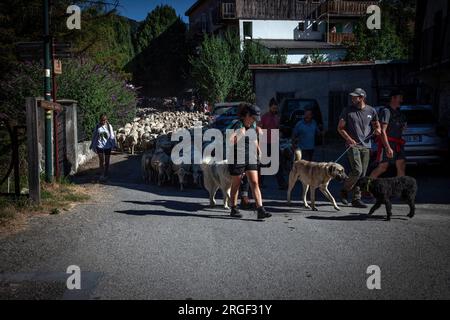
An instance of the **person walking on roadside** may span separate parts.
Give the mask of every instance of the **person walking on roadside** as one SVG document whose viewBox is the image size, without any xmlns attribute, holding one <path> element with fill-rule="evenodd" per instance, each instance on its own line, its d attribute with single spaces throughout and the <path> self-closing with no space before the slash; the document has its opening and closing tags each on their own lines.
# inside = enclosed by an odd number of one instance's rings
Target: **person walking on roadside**
<svg viewBox="0 0 450 320">
<path fill-rule="evenodd" d="M 312 110 L 305 110 L 304 118 L 298 122 L 293 131 L 292 137 L 293 145 L 298 146 L 296 147 L 302 151 L 302 159 L 308 161 L 313 161 L 314 152 L 316 143 L 315 138 L 317 134 L 323 134 L 320 129 L 316 121 L 313 119 L 314 115 Z"/>
<path fill-rule="evenodd" d="M 378 148 L 377 149 L 377 157 L 378 167 L 371 173 L 371 178 L 377 178 L 388 170 L 390 163 L 395 162 L 398 177 L 405 176 L 406 159 L 404 146 L 406 142 L 402 137 L 403 133 L 406 128 L 407 124 L 406 116 L 401 113 L 400 108 L 403 101 L 403 94 L 399 91 L 392 91 L 390 95 L 390 102 L 389 106 L 380 110 L 379 115 L 382 133 L 377 139 Z"/>
<path fill-rule="evenodd" d="M 278 104 L 275 98 L 272 98 L 269 103 L 269 111 L 262 116 L 260 125 L 261 129 L 267 130 L 267 155 L 270 159 L 272 151 L 271 140 L 273 130 L 279 130 L 280 120 L 278 113 Z M 280 168 L 276 175 L 277 182 L 280 189 L 287 189 L 287 185 L 285 180 L 283 176 L 283 172 Z M 263 178 L 261 175 L 261 185 L 263 182 Z M 279 150 L 277 150 L 277 151 L 279 155 Z"/>
<path fill-rule="evenodd" d="M 110 162 L 110 158 L 112 150 L 116 147 L 116 143 L 114 131 L 112 125 L 108 121 L 106 113 L 100 116 L 99 122 L 96 126 L 93 133 L 93 137 L 91 142 L 90 149 L 97 153 L 99 159 L 99 163 L 101 174 L 102 174 L 100 180 L 105 180 L 108 178 Z"/>
<path fill-rule="evenodd" d="M 271 214 L 265 210 L 259 185 L 257 155 L 249 153 L 253 150 L 259 150 L 257 135 L 257 130 L 255 126 L 256 122 L 260 120 L 260 111 L 258 107 L 250 104 L 246 104 L 240 107 L 239 120 L 233 127 L 235 131 L 231 134 L 229 142 L 234 150 L 234 158 L 229 159 L 229 171 L 232 179 L 231 194 L 231 216 L 238 218 L 243 217 L 237 207 L 238 195 L 244 173 L 247 178 L 251 188 L 255 202 L 257 213 L 257 219 L 271 218 Z M 252 135 L 246 136 L 247 131 L 254 131 Z M 244 161 L 239 161 L 241 157 Z M 249 146 L 253 144 L 252 148 Z"/>
<path fill-rule="evenodd" d="M 366 104 L 367 93 L 362 89 L 357 87 L 350 95 L 352 98 L 352 106 L 345 108 L 340 117 L 338 128 L 338 132 L 345 140 L 347 147 L 349 147 L 348 154 L 351 170 L 349 177 L 345 182 L 341 194 L 341 200 L 344 205 L 348 204 L 348 192 L 354 188 L 353 195 L 352 206 L 358 208 L 367 208 L 366 204 L 361 201 L 361 192 L 360 188 L 354 187 L 359 178 L 366 176 L 370 159 L 371 139 L 373 135 L 377 136 L 381 134 L 380 124 L 378 120 L 378 115 L 375 109 Z"/>
</svg>

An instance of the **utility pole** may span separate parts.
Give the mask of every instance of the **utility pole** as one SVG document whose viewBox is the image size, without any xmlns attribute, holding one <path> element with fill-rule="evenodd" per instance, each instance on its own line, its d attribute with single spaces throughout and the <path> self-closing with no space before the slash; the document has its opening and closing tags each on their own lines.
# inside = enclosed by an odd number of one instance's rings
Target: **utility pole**
<svg viewBox="0 0 450 320">
<path fill-rule="evenodd" d="M 45 75 L 44 80 L 44 97 L 46 101 L 52 101 L 51 88 L 51 76 L 50 49 L 51 44 L 50 33 L 49 8 L 49 0 L 43 0 L 44 28 L 44 37 L 43 41 L 44 45 L 44 71 Z M 52 126 L 53 114 L 52 110 L 46 110 L 45 117 L 45 176 L 47 182 L 52 182 L 53 178 L 52 165 Z"/>
<path fill-rule="evenodd" d="M 54 111 L 53 118 L 53 125 L 54 151 L 55 149 L 54 156 L 54 169 L 55 177 L 59 178 L 60 174 L 59 169 L 59 160 L 58 137 L 58 111 Z M 55 104 L 57 101 L 57 91 L 56 83 L 55 60 L 55 55 L 56 57 L 55 48 L 55 40 L 52 36 L 51 41 L 52 50 L 51 53 L 52 77 L 52 99 Z"/>
</svg>

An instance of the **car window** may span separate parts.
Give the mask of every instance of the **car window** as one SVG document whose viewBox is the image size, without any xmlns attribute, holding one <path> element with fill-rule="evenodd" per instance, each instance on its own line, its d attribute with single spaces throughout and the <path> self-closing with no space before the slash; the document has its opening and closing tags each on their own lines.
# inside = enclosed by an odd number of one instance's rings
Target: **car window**
<svg viewBox="0 0 450 320">
<path fill-rule="evenodd" d="M 213 115 L 217 115 L 218 116 L 223 114 L 227 112 L 230 108 L 231 107 L 217 107 L 219 108 L 215 108 L 213 112 Z"/>
<path fill-rule="evenodd" d="M 233 107 L 229 109 L 226 113 L 227 116 L 236 116 L 238 112 L 238 107 Z"/>
<path fill-rule="evenodd" d="M 218 107 L 213 111 L 213 115 L 219 116 L 224 115 L 235 115 L 237 114 L 238 106 L 221 106 L 223 107 Z"/>
<path fill-rule="evenodd" d="M 431 110 L 402 110 L 402 113 L 406 116 L 408 124 L 427 124 L 433 123 L 437 122 Z"/>
<path fill-rule="evenodd" d="M 283 115 L 288 116 L 293 112 L 299 110 L 304 110 L 308 109 L 313 110 L 315 109 L 315 102 L 310 100 L 287 100 L 283 109 Z"/>
</svg>

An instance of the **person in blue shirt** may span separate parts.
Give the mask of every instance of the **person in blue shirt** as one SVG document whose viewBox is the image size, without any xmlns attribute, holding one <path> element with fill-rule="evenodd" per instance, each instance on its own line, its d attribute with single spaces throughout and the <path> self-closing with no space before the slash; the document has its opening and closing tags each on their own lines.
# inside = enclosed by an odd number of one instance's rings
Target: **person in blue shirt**
<svg viewBox="0 0 450 320">
<path fill-rule="evenodd" d="M 304 118 L 298 122 L 293 131 L 292 137 L 293 145 L 302 151 L 302 159 L 307 161 L 311 161 L 313 160 L 315 145 L 315 138 L 316 134 L 322 134 L 319 127 L 317 123 L 313 118 L 313 110 L 305 110 Z"/>
</svg>

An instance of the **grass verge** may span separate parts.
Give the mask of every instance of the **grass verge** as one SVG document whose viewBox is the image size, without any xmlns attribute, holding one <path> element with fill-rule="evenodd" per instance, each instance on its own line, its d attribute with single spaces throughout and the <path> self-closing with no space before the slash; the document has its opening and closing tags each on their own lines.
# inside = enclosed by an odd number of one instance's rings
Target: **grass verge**
<svg viewBox="0 0 450 320">
<path fill-rule="evenodd" d="M 75 205 L 86 201 L 90 198 L 87 191 L 82 187 L 71 183 L 67 180 L 63 179 L 50 184 L 46 183 L 41 183 L 41 205 L 36 205 L 32 204 L 27 197 L 23 196 L 18 199 L 11 197 L 0 196 L 0 233 L 2 231 L 15 229 L 19 226 L 24 224 L 26 217 L 39 214 L 57 215 L 64 211 L 68 211 Z"/>
</svg>

